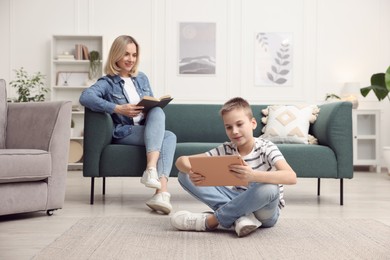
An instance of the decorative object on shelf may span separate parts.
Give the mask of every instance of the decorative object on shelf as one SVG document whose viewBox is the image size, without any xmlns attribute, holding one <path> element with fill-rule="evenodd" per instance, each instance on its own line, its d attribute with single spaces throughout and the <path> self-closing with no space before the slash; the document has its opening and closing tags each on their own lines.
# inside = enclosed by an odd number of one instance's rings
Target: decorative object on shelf
<svg viewBox="0 0 390 260">
<path fill-rule="evenodd" d="M 371 85 L 360 89 L 361 94 L 365 97 L 368 95 L 371 90 L 373 91 L 379 102 L 387 98 L 390 102 L 390 95 L 389 97 L 390 89 L 390 65 L 385 72 L 377 73 L 372 75 L 370 80 L 371 84 Z M 386 165 L 385 165 L 387 168 L 389 174 L 390 172 L 390 153 L 388 151 L 390 148 L 389 146 L 384 146 L 383 149 L 384 150 L 383 155 Z M 387 159 L 385 156 L 389 156 Z"/>
<path fill-rule="evenodd" d="M 49 88 L 45 86 L 44 82 L 45 76 L 39 72 L 35 74 L 30 76 L 22 66 L 19 70 L 14 70 L 16 74 L 16 79 L 10 82 L 10 86 L 17 89 L 18 98 L 14 98 L 14 102 L 36 102 L 45 101 L 46 95 L 49 91 Z"/>
<path fill-rule="evenodd" d="M 64 73 L 60 73 L 59 75 L 62 79 L 61 80 L 63 81 L 62 86 L 67 86 L 69 85 L 68 81 L 70 76 L 71 76 L 72 73 L 70 72 L 62 72 Z"/>
<path fill-rule="evenodd" d="M 65 87 L 68 86 L 78 87 L 81 86 L 85 86 L 85 84 L 88 79 L 88 72 L 70 71 L 59 71 L 58 73 L 57 71 L 56 85 Z"/>
<path fill-rule="evenodd" d="M 80 161 L 82 159 L 83 155 L 83 149 L 82 145 L 78 141 L 72 140 L 70 142 L 69 153 L 69 157 L 68 162 L 71 163 L 76 163 Z"/>
<path fill-rule="evenodd" d="M 75 123 L 73 119 L 71 119 L 71 132 L 70 136 L 73 137 L 74 135 L 74 131 Z"/>
<path fill-rule="evenodd" d="M 101 60 L 100 53 L 97 51 L 91 51 L 89 54 L 89 80 L 93 80 L 97 79 L 100 75 L 99 74 L 99 69 L 101 64 Z"/>
<path fill-rule="evenodd" d="M 75 59 L 74 55 L 73 55 L 66 51 L 65 51 L 61 54 L 57 55 L 57 60 L 60 61 L 74 61 Z"/>
<path fill-rule="evenodd" d="M 353 109 L 357 109 L 358 105 L 359 105 L 358 98 L 360 83 L 356 82 L 346 82 L 343 87 L 341 91 L 341 100 L 351 102 L 353 106 Z"/>
</svg>

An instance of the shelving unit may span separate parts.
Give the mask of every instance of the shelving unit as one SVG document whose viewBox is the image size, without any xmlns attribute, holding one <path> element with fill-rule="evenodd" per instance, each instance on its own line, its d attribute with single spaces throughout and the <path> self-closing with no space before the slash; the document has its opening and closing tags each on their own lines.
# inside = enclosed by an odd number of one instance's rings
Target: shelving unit
<svg viewBox="0 0 390 260">
<path fill-rule="evenodd" d="M 380 172 L 381 169 L 379 161 L 380 156 L 379 151 L 379 144 L 380 146 L 379 138 L 379 134 L 380 110 L 357 110 L 353 109 L 353 158 L 354 166 L 370 166 L 375 167 L 376 171 Z"/>
<path fill-rule="evenodd" d="M 88 51 L 85 50 L 85 54 L 91 51 L 98 51 L 103 58 L 103 37 L 94 35 L 53 35 L 51 45 L 51 71 L 50 75 L 51 95 L 51 100 L 68 100 L 72 101 L 73 108 L 72 115 L 72 120 L 76 123 L 70 140 L 71 144 L 68 169 L 81 169 L 83 164 L 82 161 L 82 152 L 79 160 L 73 161 L 80 156 L 79 150 L 83 143 L 84 115 L 84 109 L 79 102 L 79 98 L 82 91 L 90 86 L 97 79 L 89 79 L 89 60 L 85 59 L 81 56 L 76 54 L 76 45 L 82 45 L 87 47 Z M 98 76 L 103 74 L 102 62 L 101 60 Z M 78 149 L 76 152 L 71 149 Z M 81 144 L 81 146 L 76 144 L 74 142 Z"/>
</svg>

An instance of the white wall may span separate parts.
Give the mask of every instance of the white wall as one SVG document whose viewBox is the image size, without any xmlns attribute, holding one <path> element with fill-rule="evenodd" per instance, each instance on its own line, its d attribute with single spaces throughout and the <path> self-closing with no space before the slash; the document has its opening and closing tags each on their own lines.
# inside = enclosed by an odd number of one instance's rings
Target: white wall
<svg viewBox="0 0 390 260">
<path fill-rule="evenodd" d="M 220 103 L 235 95 L 243 96 L 253 103 L 322 103 L 327 92 L 339 94 L 344 82 L 359 82 L 362 87 L 368 85 L 371 74 L 385 70 L 390 63 L 390 31 L 386 27 L 390 22 L 390 1 L 386 0 L 183 0 L 75 0 L 71 1 L 49 0 L 0 0 L 0 56 L 3 60 L 0 64 L 0 77 L 8 82 L 14 78 L 14 70 L 22 66 L 31 73 L 39 71 L 50 76 L 50 41 L 53 34 L 82 34 L 103 35 L 105 40 L 105 55 L 114 38 L 122 33 L 134 36 L 141 45 L 141 70 L 147 73 L 157 96 L 169 93 L 174 96 L 177 103 Z M 289 87 L 260 87 L 254 85 L 254 37 L 256 32 L 289 32 L 293 34 L 294 54 L 294 68 L 293 85 Z M 177 71 L 178 47 L 178 22 L 215 22 L 217 26 L 217 73 L 212 76 L 178 76 Z M 390 146 L 390 140 L 386 130 L 390 128 L 390 102 L 379 103 L 372 97 L 368 99 L 360 98 L 360 108 L 382 108 L 382 142 Z"/>
</svg>

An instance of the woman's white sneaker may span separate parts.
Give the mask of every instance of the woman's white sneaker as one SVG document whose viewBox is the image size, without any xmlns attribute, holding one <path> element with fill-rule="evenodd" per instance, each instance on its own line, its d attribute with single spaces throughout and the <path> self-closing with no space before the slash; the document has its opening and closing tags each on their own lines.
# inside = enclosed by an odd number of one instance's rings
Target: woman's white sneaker
<svg viewBox="0 0 390 260">
<path fill-rule="evenodd" d="M 172 206 L 170 202 L 170 199 L 171 195 L 167 192 L 161 192 L 156 194 L 150 199 L 145 204 L 153 210 L 163 212 L 163 213 L 168 215 L 171 211 L 172 210 Z"/>
<path fill-rule="evenodd" d="M 146 169 L 143 174 L 140 181 L 147 187 L 151 188 L 160 189 L 161 189 L 161 184 L 158 178 L 158 174 L 156 168 L 151 168 L 153 167 Z"/>
</svg>

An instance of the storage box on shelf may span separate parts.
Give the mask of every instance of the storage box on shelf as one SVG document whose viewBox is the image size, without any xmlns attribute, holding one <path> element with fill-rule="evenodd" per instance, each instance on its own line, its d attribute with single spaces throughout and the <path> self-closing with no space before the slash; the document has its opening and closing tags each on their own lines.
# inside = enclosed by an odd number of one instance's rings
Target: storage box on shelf
<svg viewBox="0 0 390 260">
<path fill-rule="evenodd" d="M 82 159 L 83 156 L 82 151 L 84 122 L 84 109 L 78 101 L 80 95 L 83 90 L 91 85 L 97 79 L 95 78 L 90 78 L 90 66 L 89 53 L 96 50 L 103 58 L 103 37 L 94 35 L 53 35 L 51 46 L 51 71 L 50 75 L 51 81 L 51 100 L 71 100 L 73 105 L 72 118 L 74 125 L 70 142 L 69 169 L 81 169 L 83 164 Z M 100 67 L 96 77 L 103 75 L 102 61 L 100 61 Z"/>
</svg>

